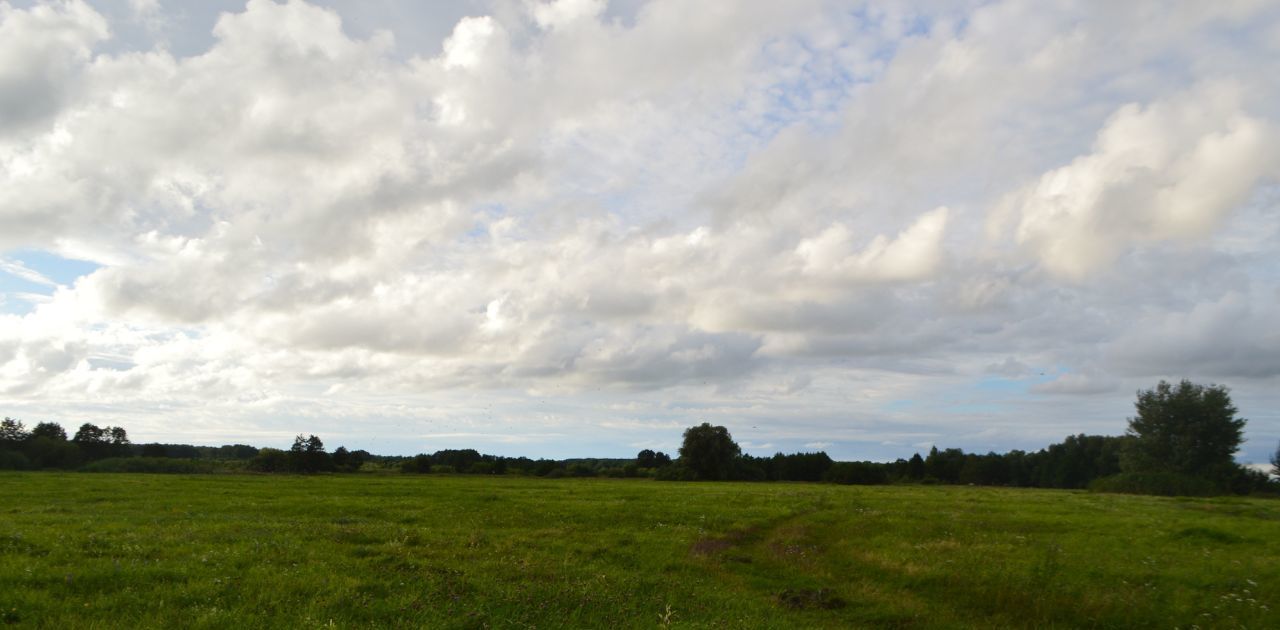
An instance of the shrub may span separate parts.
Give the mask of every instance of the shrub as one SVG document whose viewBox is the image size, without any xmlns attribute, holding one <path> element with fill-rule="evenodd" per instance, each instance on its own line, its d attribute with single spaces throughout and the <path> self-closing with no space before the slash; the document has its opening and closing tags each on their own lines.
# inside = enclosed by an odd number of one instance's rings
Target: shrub
<svg viewBox="0 0 1280 630">
<path fill-rule="evenodd" d="M 425 474 L 431 472 L 431 457 L 425 454 L 420 454 L 405 460 L 400 465 L 400 471 L 404 473 Z"/>
<path fill-rule="evenodd" d="M 1268 474 L 1262 471 L 1233 464 L 1234 469 L 1222 476 L 1226 481 L 1226 486 L 1233 494 L 1245 495 L 1260 493 L 1270 494 L 1280 490 L 1280 485 L 1271 481 Z"/>
<path fill-rule="evenodd" d="M 264 448 L 248 462 L 248 469 L 253 471 L 270 473 L 277 472 L 285 472 L 290 470 L 290 463 L 288 453 L 279 449 L 269 448 Z"/>
<path fill-rule="evenodd" d="M 1183 474 L 1170 472 L 1133 472 L 1114 475 L 1097 479 L 1088 485 L 1090 491 L 1099 492 L 1169 496 L 1214 496 L 1223 494 L 1222 489 L 1211 481 Z"/>
<path fill-rule="evenodd" d="M 51 468 L 74 469 L 81 461 L 81 455 L 78 446 L 71 442 L 48 437 L 38 436 L 33 432 L 33 437 L 27 441 L 24 447 L 25 453 L 35 468 Z"/>
<path fill-rule="evenodd" d="M 31 462 L 26 456 L 19 452 L 6 450 L 0 450 L 0 470 L 25 470 L 31 468 Z"/>
<path fill-rule="evenodd" d="M 182 474 L 213 473 L 215 468 L 209 463 L 190 460 L 154 457 L 118 457 L 98 460 L 90 463 L 80 468 L 80 472 L 101 473 L 147 473 Z"/>
<path fill-rule="evenodd" d="M 448 465 L 434 465 L 430 467 L 430 472 L 434 474 L 449 474 L 456 473 L 455 467 Z"/>
</svg>

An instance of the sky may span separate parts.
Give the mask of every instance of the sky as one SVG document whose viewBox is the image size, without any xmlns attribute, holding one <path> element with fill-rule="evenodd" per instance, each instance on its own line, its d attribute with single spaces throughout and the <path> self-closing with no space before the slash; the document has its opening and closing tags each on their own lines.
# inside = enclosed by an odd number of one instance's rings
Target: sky
<svg viewBox="0 0 1280 630">
<path fill-rule="evenodd" d="M 645 447 L 675 453 L 686 426 L 724 424 L 748 454 L 824 450 L 837 459 L 891 460 L 936 446 L 978 451 L 1036 450 L 1072 434 L 1123 434 L 1138 390 L 1181 379 L 1226 385 L 1248 425 L 1240 462 L 1264 462 L 1280 440 L 1280 4 L 1266 0 L 1079 2 L 1048 0 L 978 2 L 479 0 L 457 1 L 0 1 L 0 414 L 25 420 L 125 426 L 133 440 L 286 447 L 299 432 L 385 455 L 468 447 L 500 455 L 629 457 Z"/>
</svg>

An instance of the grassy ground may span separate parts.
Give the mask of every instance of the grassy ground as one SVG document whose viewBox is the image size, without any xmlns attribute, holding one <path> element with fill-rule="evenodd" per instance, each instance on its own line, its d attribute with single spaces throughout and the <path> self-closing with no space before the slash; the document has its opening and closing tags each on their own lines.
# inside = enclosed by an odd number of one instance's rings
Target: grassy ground
<svg viewBox="0 0 1280 630">
<path fill-rule="evenodd" d="M 36 627 L 540 627 L 1163 627 L 1280 627 L 1280 502 L 1244 499 L 1164 499 L 1054 491 L 951 487 L 849 487 L 791 484 L 676 484 L 637 480 L 366 476 L 173 476 L 0 473 L 0 623 Z"/>
</svg>

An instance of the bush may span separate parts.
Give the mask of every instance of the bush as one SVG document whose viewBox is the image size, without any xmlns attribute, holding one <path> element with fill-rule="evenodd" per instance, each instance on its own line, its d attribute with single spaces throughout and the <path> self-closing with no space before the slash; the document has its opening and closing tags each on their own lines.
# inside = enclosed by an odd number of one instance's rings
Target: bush
<svg viewBox="0 0 1280 630">
<path fill-rule="evenodd" d="M 269 448 L 264 448 L 248 462 L 248 469 L 253 471 L 270 473 L 279 472 L 285 472 L 291 469 L 288 453 L 279 449 Z"/>
<path fill-rule="evenodd" d="M 451 474 L 456 473 L 455 467 L 450 465 L 434 465 L 430 467 L 430 472 L 434 474 Z"/>
<path fill-rule="evenodd" d="M 26 442 L 24 448 L 26 455 L 31 461 L 34 468 L 53 468 L 72 469 L 78 466 L 81 461 L 80 451 L 76 444 L 65 440 L 37 436 L 30 439 Z"/>
<path fill-rule="evenodd" d="M 201 474 L 214 472 L 213 466 L 209 463 L 190 460 L 154 457 L 118 457 L 98 460 L 90 463 L 80 468 L 80 472 L 101 473 L 150 473 L 173 474 Z"/>
<path fill-rule="evenodd" d="M 0 470 L 26 470 L 31 468 L 31 462 L 26 456 L 19 452 L 6 450 L 0 450 Z"/>
<path fill-rule="evenodd" d="M 1233 470 L 1223 476 L 1226 480 L 1226 486 L 1233 494 L 1248 495 L 1257 493 L 1272 494 L 1280 490 L 1280 485 L 1271 481 L 1269 475 L 1265 472 L 1233 464 Z"/>
<path fill-rule="evenodd" d="M 400 465 L 400 470 L 402 473 L 425 474 L 431 472 L 431 460 L 429 456 L 425 454 L 420 454 L 403 461 Z"/>
<path fill-rule="evenodd" d="M 1207 480 L 1178 473 L 1166 472 L 1133 472 L 1114 475 L 1097 479 L 1089 484 L 1089 491 L 1099 492 L 1169 496 L 1214 496 L 1223 494 L 1222 489 L 1216 484 Z"/>
</svg>

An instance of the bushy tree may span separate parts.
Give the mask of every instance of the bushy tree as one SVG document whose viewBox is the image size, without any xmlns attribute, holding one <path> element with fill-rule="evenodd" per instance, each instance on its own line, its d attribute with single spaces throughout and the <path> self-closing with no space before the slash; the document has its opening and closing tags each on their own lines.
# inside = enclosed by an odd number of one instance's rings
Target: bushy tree
<svg viewBox="0 0 1280 630">
<path fill-rule="evenodd" d="M 636 467 L 649 469 L 660 468 L 668 465 L 672 462 L 670 456 L 662 452 L 656 452 L 650 449 L 643 449 L 637 455 L 635 465 Z"/>
<path fill-rule="evenodd" d="M 1272 465 L 1271 474 L 1277 477 L 1280 477 L 1280 445 L 1278 445 L 1277 449 L 1270 459 Z"/>
<path fill-rule="evenodd" d="M 47 438 L 52 440 L 63 441 L 67 441 L 67 436 L 66 432 L 59 424 L 50 422 L 40 422 L 31 431 L 30 438 Z"/>
<path fill-rule="evenodd" d="M 248 462 L 248 468 L 253 471 L 269 473 L 281 472 L 285 472 L 290 469 L 291 464 L 290 457 L 290 453 L 274 448 L 263 448 Z"/>
<path fill-rule="evenodd" d="M 1137 415 L 1130 419 L 1127 434 L 1130 438 L 1122 465 L 1126 472 L 1168 472 L 1224 481 L 1233 475 L 1236 467 L 1232 458 L 1242 440 L 1246 419 L 1236 417 L 1237 409 L 1232 403 L 1227 386 L 1200 385 L 1184 379 L 1177 386 L 1161 380 L 1154 389 L 1138 391 L 1135 404 Z"/>
<path fill-rule="evenodd" d="M 467 472 L 475 464 L 484 460 L 484 458 L 479 452 L 474 449 L 445 449 L 439 450 L 432 454 L 431 458 L 434 465 L 442 465 L 451 467 L 455 470 L 461 472 Z"/>
<path fill-rule="evenodd" d="M 924 460 L 917 451 L 908 461 L 906 476 L 912 480 L 919 480 L 924 477 L 926 468 Z"/>
<path fill-rule="evenodd" d="M 77 446 L 84 457 L 90 460 L 111 457 L 127 456 L 129 452 L 129 442 L 126 430 L 120 427 L 100 427 L 91 423 L 83 423 L 71 441 Z"/>
<path fill-rule="evenodd" d="M 291 467 L 294 471 L 310 473 L 333 470 L 333 463 L 331 457 L 325 450 L 323 443 L 316 435 L 310 435 L 305 438 L 299 434 L 289 452 L 289 459 Z"/>
<path fill-rule="evenodd" d="M 7 445 L 13 446 L 25 441 L 30 437 L 30 433 L 25 429 L 24 423 L 16 419 L 5 417 L 0 423 L 0 448 Z"/>
<path fill-rule="evenodd" d="M 0 470 L 8 469 L 15 470 L 20 470 L 30 467 L 31 463 L 29 459 L 19 451 L 29 437 L 29 433 L 25 430 L 25 426 L 20 421 L 6 417 L 0 423 Z"/>
<path fill-rule="evenodd" d="M 341 472 L 356 472 L 362 467 L 369 454 L 367 451 L 361 450 L 351 451 L 340 445 L 333 453 L 331 457 L 334 467 Z"/>
<path fill-rule="evenodd" d="M 772 480 L 787 481 L 821 481 L 834 462 L 824 451 L 817 453 L 796 453 L 788 455 L 777 453 L 769 460 L 768 471 L 768 478 Z"/>
<path fill-rule="evenodd" d="M 724 426 L 713 426 L 705 422 L 698 426 L 688 428 L 683 435 L 683 443 L 679 450 L 680 463 L 690 471 L 698 480 L 723 480 L 731 478 L 734 467 L 734 462 L 741 454 L 741 449 Z"/>
<path fill-rule="evenodd" d="M 91 423 L 85 423 L 80 426 L 72 440 L 78 444 L 95 443 L 103 441 L 105 433 L 103 429 Z"/>
<path fill-rule="evenodd" d="M 961 473 L 965 465 L 966 458 L 962 449 L 956 448 L 949 448 L 940 451 L 935 445 L 924 461 L 927 476 L 946 483 L 959 483 Z"/>
<path fill-rule="evenodd" d="M 641 468 L 656 468 L 656 452 L 650 449 L 643 449 L 637 454 L 636 461 L 636 465 Z"/>
</svg>

